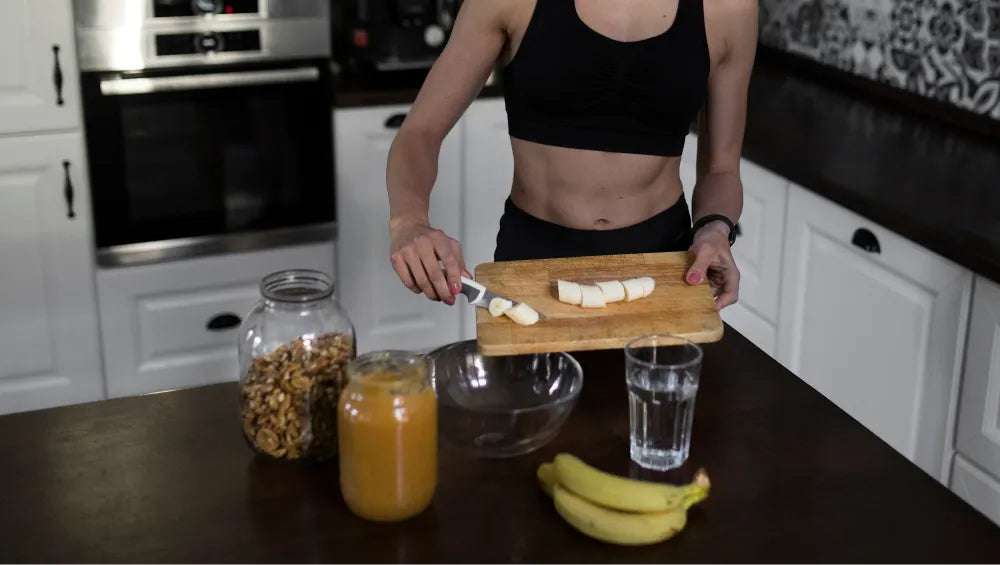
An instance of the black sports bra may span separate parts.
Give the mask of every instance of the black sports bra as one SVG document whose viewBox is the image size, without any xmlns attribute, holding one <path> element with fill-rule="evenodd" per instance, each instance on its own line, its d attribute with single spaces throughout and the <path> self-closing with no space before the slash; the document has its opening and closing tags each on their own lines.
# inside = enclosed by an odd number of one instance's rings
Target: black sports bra
<svg viewBox="0 0 1000 565">
<path fill-rule="evenodd" d="M 680 0 L 674 23 L 662 34 L 634 42 L 619 42 L 595 31 L 580 19 L 573 0 L 537 0 L 533 14 L 514 58 L 502 71 L 502 76 L 509 132 L 512 137 L 548 145 L 613 152 L 671 156 L 681 155 L 685 138 L 706 96 L 710 62 L 704 22 L 703 0 Z"/>
</svg>

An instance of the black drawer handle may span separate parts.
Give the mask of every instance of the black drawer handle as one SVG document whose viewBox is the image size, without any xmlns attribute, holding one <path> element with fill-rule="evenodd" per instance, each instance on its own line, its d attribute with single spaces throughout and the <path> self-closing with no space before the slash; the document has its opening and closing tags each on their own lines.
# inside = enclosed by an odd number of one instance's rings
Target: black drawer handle
<svg viewBox="0 0 1000 565">
<path fill-rule="evenodd" d="M 62 164 L 64 169 L 64 196 L 67 207 L 67 217 L 71 219 L 75 218 L 75 213 L 73 208 L 74 198 L 74 189 L 71 178 L 69 168 L 70 170 L 70 161 L 64 160 Z"/>
<path fill-rule="evenodd" d="M 858 228 L 854 233 L 852 239 L 852 244 L 862 249 L 867 252 L 879 254 L 881 251 L 880 243 L 874 233 L 865 228 Z"/>
<path fill-rule="evenodd" d="M 235 314 L 231 313 L 221 313 L 210 319 L 206 325 L 206 329 L 213 331 L 223 331 L 237 327 L 241 324 L 241 318 Z"/>
<path fill-rule="evenodd" d="M 396 129 L 400 128 L 404 121 L 406 117 L 407 113 L 400 113 L 394 115 L 390 117 L 385 121 L 384 126 L 388 129 Z"/>
<path fill-rule="evenodd" d="M 62 106 L 64 105 L 63 92 L 63 75 L 60 63 L 60 56 L 59 58 L 60 49 L 59 45 L 53 45 L 52 48 L 54 56 L 54 74 L 53 78 L 57 97 L 57 105 Z"/>
</svg>

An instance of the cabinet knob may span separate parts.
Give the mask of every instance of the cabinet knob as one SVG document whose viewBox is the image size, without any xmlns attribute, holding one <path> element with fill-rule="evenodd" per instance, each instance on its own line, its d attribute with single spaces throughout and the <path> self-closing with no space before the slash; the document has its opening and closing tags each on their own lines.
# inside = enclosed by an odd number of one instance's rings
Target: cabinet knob
<svg viewBox="0 0 1000 565">
<path fill-rule="evenodd" d="M 398 113 L 390 117 L 385 121 L 384 126 L 388 129 L 396 129 L 400 128 L 404 121 L 406 117 L 407 113 Z"/>
<path fill-rule="evenodd" d="M 231 313 L 220 313 L 209 320 L 205 328 L 210 331 L 224 331 L 232 328 L 237 327 L 241 324 L 241 318 L 235 314 Z"/>
<path fill-rule="evenodd" d="M 854 233 L 852 239 L 852 244 L 862 249 L 867 252 L 879 254 L 881 251 L 880 243 L 874 233 L 865 228 L 858 228 Z"/>
</svg>

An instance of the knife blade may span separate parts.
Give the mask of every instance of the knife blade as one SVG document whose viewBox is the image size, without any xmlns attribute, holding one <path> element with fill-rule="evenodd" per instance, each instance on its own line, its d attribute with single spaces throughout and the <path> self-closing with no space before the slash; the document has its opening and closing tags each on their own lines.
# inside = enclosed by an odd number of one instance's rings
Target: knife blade
<svg viewBox="0 0 1000 565">
<path fill-rule="evenodd" d="M 461 279 L 462 285 L 461 294 L 466 296 L 470 305 L 483 308 L 488 309 L 491 301 L 495 298 L 499 298 L 510 301 L 516 306 L 518 302 L 509 298 L 497 294 L 476 281 L 463 276 Z M 547 317 L 539 311 L 539 319 L 544 319 Z"/>
</svg>

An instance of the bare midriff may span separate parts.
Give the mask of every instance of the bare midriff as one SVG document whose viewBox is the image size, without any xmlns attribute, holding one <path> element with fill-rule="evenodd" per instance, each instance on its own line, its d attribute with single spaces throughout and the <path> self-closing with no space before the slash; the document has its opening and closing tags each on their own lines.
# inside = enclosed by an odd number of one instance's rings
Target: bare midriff
<svg viewBox="0 0 1000 565">
<path fill-rule="evenodd" d="M 546 221 L 576 229 L 615 229 L 637 224 L 674 205 L 679 199 L 683 191 L 679 173 L 680 158 L 645 155 L 613 153 L 549 146 L 514 138 L 511 142 L 514 159 L 514 176 L 510 199 L 516 206 L 531 215 Z"/>
<path fill-rule="evenodd" d="M 338 424 L 341 492 L 347 505 L 357 515 L 373 521 L 397 521 L 413 517 L 427 508 L 434 495 L 437 479 L 437 400 L 434 390 L 426 380 L 416 379 L 400 380 L 400 376 L 390 373 L 376 373 L 366 375 L 350 383 L 341 394 Z"/>
</svg>

